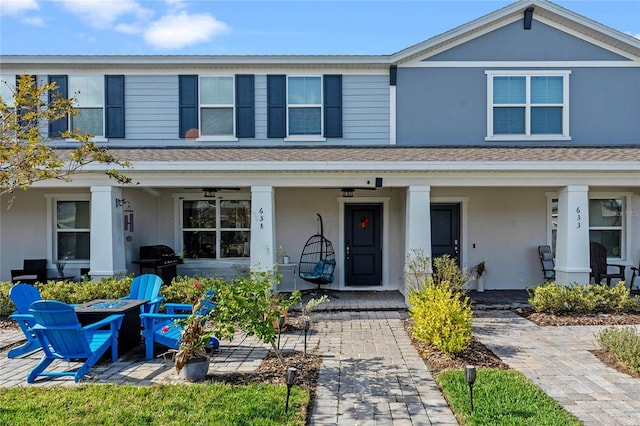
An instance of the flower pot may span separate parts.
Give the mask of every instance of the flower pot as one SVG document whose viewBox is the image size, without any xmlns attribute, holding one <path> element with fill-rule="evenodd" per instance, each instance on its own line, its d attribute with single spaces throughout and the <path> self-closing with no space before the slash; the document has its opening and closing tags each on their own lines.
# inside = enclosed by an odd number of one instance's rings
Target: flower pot
<svg viewBox="0 0 640 426">
<path fill-rule="evenodd" d="M 482 276 L 478 276 L 476 282 L 477 280 L 477 284 L 476 289 L 478 292 L 484 292 L 484 277 Z"/>
<path fill-rule="evenodd" d="M 288 256 L 283 256 L 283 264 L 289 264 L 290 262 L 290 257 Z"/>
<path fill-rule="evenodd" d="M 209 367 L 209 359 L 204 357 L 200 357 L 198 358 L 194 358 L 190 360 L 185 364 L 180 373 L 183 378 L 187 381 L 192 382 L 196 382 L 201 381 L 205 379 L 207 375 Z"/>
</svg>

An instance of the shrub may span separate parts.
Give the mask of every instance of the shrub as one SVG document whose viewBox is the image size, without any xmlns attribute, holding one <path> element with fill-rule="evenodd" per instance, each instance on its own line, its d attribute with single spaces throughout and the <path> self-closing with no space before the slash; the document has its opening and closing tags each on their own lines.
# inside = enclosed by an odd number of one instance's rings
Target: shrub
<svg viewBox="0 0 640 426">
<path fill-rule="evenodd" d="M 597 336 L 597 340 L 601 347 L 610 351 L 622 362 L 632 369 L 636 371 L 640 372 L 640 335 L 636 329 L 632 327 L 625 327 L 621 328 L 607 328 L 601 331 Z"/>
<path fill-rule="evenodd" d="M 183 276 L 178 276 L 171 281 L 173 282 L 161 286 L 160 292 L 165 298 L 165 302 L 194 304 L 201 299 L 207 289 L 216 289 L 220 284 L 222 280 L 215 278 L 203 278 Z"/>
<path fill-rule="evenodd" d="M 0 282 L 0 317 L 6 317 L 12 313 L 16 309 L 13 303 L 9 297 L 9 291 L 13 285 L 11 282 Z"/>
<path fill-rule="evenodd" d="M 546 283 L 542 285 L 528 290 L 529 294 L 529 303 L 535 311 L 554 314 L 568 313 L 619 312 L 640 312 L 640 297 L 631 295 L 623 282 L 619 282 L 616 286 L 610 287 L 601 284 L 595 285 L 578 285 L 566 286 L 553 283 Z"/>
<path fill-rule="evenodd" d="M 411 289 L 409 294 L 410 316 L 415 325 L 410 328 L 415 337 L 433 345 L 442 352 L 451 356 L 460 353 L 469 346 L 472 336 L 472 312 L 469 298 L 456 293 L 446 281 L 438 285 L 432 283 L 420 289 Z"/>
<path fill-rule="evenodd" d="M 433 271 L 431 274 L 431 261 L 430 257 L 426 255 L 423 249 L 412 249 L 410 254 L 407 258 L 405 268 L 405 278 L 408 288 L 419 288 L 429 284 L 430 278 L 435 285 L 445 283 L 455 291 L 453 292 L 464 293 L 471 278 L 461 270 L 453 259 L 448 255 L 444 255 L 433 259 Z"/>
</svg>

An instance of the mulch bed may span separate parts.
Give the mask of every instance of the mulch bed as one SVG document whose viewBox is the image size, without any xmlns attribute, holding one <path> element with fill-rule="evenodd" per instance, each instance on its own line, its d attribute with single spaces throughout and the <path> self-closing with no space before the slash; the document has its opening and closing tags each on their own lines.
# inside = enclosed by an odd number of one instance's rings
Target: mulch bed
<svg viewBox="0 0 640 426">
<path fill-rule="evenodd" d="M 567 314 L 559 315 L 534 312 L 532 308 L 518 308 L 513 310 L 517 314 L 540 326 L 592 326 L 633 325 L 640 324 L 640 313 L 631 313 L 609 314 L 600 313 L 592 314 Z"/>
</svg>

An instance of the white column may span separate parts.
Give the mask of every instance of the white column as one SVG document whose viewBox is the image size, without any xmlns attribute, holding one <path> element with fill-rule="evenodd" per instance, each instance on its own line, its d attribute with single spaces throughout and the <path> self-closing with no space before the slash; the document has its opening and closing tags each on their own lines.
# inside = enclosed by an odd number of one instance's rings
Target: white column
<svg viewBox="0 0 640 426">
<path fill-rule="evenodd" d="M 251 254 L 251 271 L 270 271 L 274 269 L 275 255 L 275 233 L 274 192 L 272 186 L 253 186 L 251 189 L 252 193 L 251 208 L 251 242 L 250 246 Z"/>
<path fill-rule="evenodd" d="M 109 186 L 93 186 L 91 190 L 91 213 L 90 274 L 93 279 L 116 276 L 126 274 L 122 205 L 117 205 L 116 200 L 122 200 L 122 189 Z"/>
<path fill-rule="evenodd" d="M 431 259 L 431 229 L 430 206 L 430 186 L 411 186 L 407 189 L 406 198 L 406 215 L 405 238 L 405 257 L 413 255 L 415 250 L 419 250 Z M 408 293 L 406 287 L 404 293 L 406 298 Z M 405 282 L 405 286 L 409 283 Z"/>
<path fill-rule="evenodd" d="M 565 285 L 569 285 L 574 283 L 583 284 L 589 283 L 590 266 L 589 253 L 589 224 L 588 201 L 588 186 L 582 185 L 569 185 L 560 191 L 558 199 L 558 218 L 556 248 L 556 282 Z"/>
</svg>

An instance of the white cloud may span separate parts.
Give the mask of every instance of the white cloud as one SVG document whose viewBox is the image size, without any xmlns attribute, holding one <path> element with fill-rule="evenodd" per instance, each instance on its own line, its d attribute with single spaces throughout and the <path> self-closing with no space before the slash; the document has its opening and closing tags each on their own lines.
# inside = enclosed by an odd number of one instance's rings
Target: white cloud
<svg viewBox="0 0 640 426">
<path fill-rule="evenodd" d="M 177 49 L 208 41 L 215 36 L 226 33 L 229 29 L 226 23 L 216 20 L 213 16 L 206 14 L 189 14 L 184 11 L 174 15 L 167 15 L 155 22 L 151 24 L 145 32 L 144 37 L 145 41 L 156 48 L 167 49 Z"/>
<path fill-rule="evenodd" d="M 39 27 L 44 27 L 45 25 L 45 21 L 43 17 L 35 16 L 30 16 L 22 19 L 23 24 Z"/>
<path fill-rule="evenodd" d="M 128 24 L 120 23 L 115 26 L 114 29 L 118 32 L 126 34 L 136 34 L 141 33 L 145 30 L 140 25 L 136 24 Z"/>
<path fill-rule="evenodd" d="M 8 15 L 8 16 L 21 14 L 23 12 L 31 10 L 38 10 L 39 6 L 35 0 L 0 0 L 0 15 Z"/>
<path fill-rule="evenodd" d="M 56 0 L 63 4 L 67 10 L 76 15 L 93 28 L 104 29 L 112 27 L 117 20 L 126 15 L 132 15 L 138 20 L 148 20 L 152 15 L 152 11 L 144 8 L 135 0 Z"/>
</svg>

